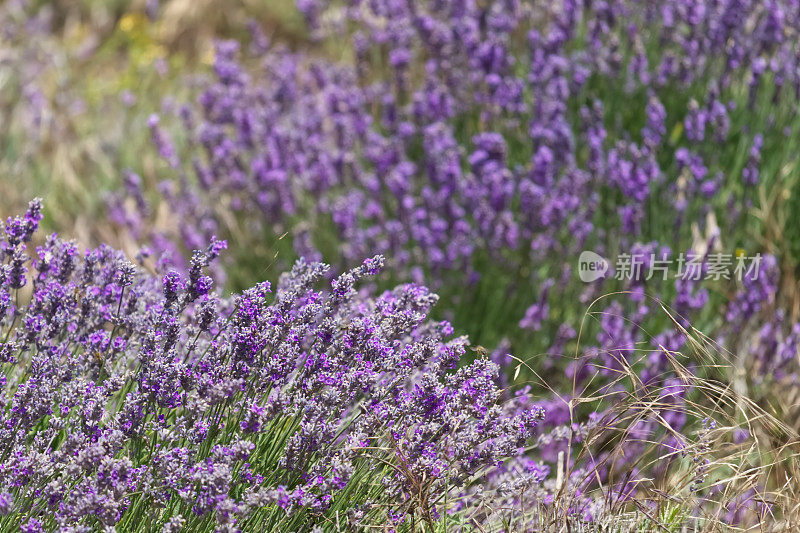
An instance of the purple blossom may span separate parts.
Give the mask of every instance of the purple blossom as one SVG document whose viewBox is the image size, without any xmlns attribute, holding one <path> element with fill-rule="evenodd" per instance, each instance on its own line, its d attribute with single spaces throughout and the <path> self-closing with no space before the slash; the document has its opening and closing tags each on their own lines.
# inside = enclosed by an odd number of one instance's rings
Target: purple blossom
<svg viewBox="0 0 800 533">
<path fill-rule="evenodd" d="M 438 298 L 422 286 L 405 285 L 371 298 L 356 286 L 382 269 L 385 260 L 377 255 L 332 280 L 326 279 L 327 265 L 299 260 L 274 291 L 266 281 L 224 300 L 210 291 L 210 276 L 204 273 L 225 245 L 217 241 L 193 254 L 188 278 L 172 270 L 160 277 L 127 263 L 123 255 L 104 245 L 79 255 L 72 244 L 52 236 L 39 248 L 31 280 L 31 300 L 15 311 L 20 318 L 11 325 L 0 319 L 8 334 L 0 349 L 0 361 L 15 368 L 3 383 L 9 399 L 0 410 L 0 445 L 5 451 L 0 464 L 0 514 L 25 513 L 23 531 L 42 531 L 52 519 L 60 528 L 79 527 L 91 518 L 108 528 L 125 523 L 136 497 L 156 506 L 178 501 L 198 517 L 212 519 L 219 528 L 234 526 L 265 505 L 278 504 L 289 516 L 300 511 L 325 512 L 335 496 L 359 481 L 354 474 L 375 446 L 386 451 L 384 459 L 413 477 L 393 474 L 382 480 L 392 509 L 402 517 L 419 478 L 428 479 L 430 494 L 438 494 L 482 475 L 506 457 L 516 455 L 534 435 L 545 412 L 530 401 L 522 410 L 502 405 L 498 366 L 484 359 L 456 368 L 468 344 L 465 338 L 452 338 L 453 326 L 426 318 Z M 13 275 L 0 280 L 0 295 L 14 289 Z M 32 264 L 23 245 L 15 253 L 23 264 Z M 184 518 L 171 515 L 168 528 L 178 528 Z M 23 510 L 14 509 L 17 501 L 35 502 Z M 431 512 L 439 513 L 439 502 L 430 499 Z M 57 268 L 59 253 L 71 259 Z"/>
</svg>

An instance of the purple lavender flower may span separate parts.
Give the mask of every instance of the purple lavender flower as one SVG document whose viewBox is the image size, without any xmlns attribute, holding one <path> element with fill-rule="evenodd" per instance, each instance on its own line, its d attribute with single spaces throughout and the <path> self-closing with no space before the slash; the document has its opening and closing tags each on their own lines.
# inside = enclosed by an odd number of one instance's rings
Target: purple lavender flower
<svg viewBox="0 0 800 533">
<path fill-rule="evenodd" d="M 468 345 L 465 338 L 452 338 L 453 327 L 426 318 L 438 298 L 422 286 L 403 285 L 370 299 L 356 285 L 381 270 L 384 260 L 378 255 L 332 280 L 326 280 L 327 265 L 299 260 L 274 291 L 266 281 L 228 299 L 216 295 L 205 271 L 226 245 L 216 240 L 193 254 L 188 278 L 172 270 L 160 277 L 135 267 L 107 245 L 79 254 L 73 244 L 51 235 L 37 251 L 40 260 L 32 262 L 20 242 L 2 263 L 32 264 L 30 301 L 14 310 L 19 319 L 10 324 L 0 317 L 5 333 L 0 358 L 9 371 L 3 385 L 9 396 L 0 412 L 0 488 L 0 512 L 23 523 L 23 531 L 42 531 L 54 524 L 65 529 L 98 522 L 105 527 L 127 527 L 138 505 L 165 505 L 176 501 L 190 515 L 224 528 L 242 525 L 266 505 L 276 504 L 288 518 L 302 510 L 324 513 L 337 494 L 361 482 L 356 473 L 375 448 L 385 450 L 383 459 L 397 466 L 382 479 L 389 503 L 398 518 L 412 512 L 407 502 L 425 497 L 424 518 L 441 513 L 440 503 L 429 496 L 458 487 L 520 451 L 533 436 L 545 412 L 530 401 L 518 410 L 502 405 L 497 365 L 484 360 L 456 368 Z M 18 283 L 11 274 L 0 279 L 0 295 L 15 290 Z M 169 529 L 175 529 L 187 519 L 177 513 L 165 517 Z M 21 235 L 12 229 L 1 241 L 5 251 Z M 365 502 L 353 501 L 353 507 L 363 513 Z M 35 502 L 21 510 L 18 501 Z"/>
</svg>

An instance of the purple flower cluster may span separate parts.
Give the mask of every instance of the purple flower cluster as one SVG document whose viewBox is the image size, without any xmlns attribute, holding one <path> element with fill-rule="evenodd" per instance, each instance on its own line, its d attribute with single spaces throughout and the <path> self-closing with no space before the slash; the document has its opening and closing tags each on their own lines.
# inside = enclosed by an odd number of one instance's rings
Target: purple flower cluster
<svg viewBox="0 0 800 533">
<path fill-rule="evenodd" d="M 734 0 L 705 5 L 683 0 L 654 4 L 628 1 L 558 2 L 532 7 L 514 0 L 499 2 L 381 0 L 340 4 L 307 0 L 297 3 L 315 37 L 347 49 L 354 61 L 335 63 L 266 42 L 255 27 L 250 56 L 229 40 L 217 44 L 213 73 L 194 102 L 180 107 L 177 114 L 186 149 L 176 150 L 166 119 L 149 121 L 154 145 L 176 178 L 162 184 L 162 198 L 176 215 L 176 232 L 150 231 L 148 197 L 137 177 L 126 180 L 125 192 L 111 201 L 111 215 L 139 238 L 180 259 L 182 248 L 197 248 L 216 234 L 228 236 L 237 274 L 263 279 L 265 262 L 293 255 L 343 265 L 380 252 L 401 279 L 430 282 L 448 298 L 446 307 L 498 308 L 469 298 L 492 286 L 491 299 L 515 293 L 526 299 L 500 334 L 521 338 L 508 324 L 530 333 L 549 356 L 541 367 L 579 385 L 599 378 L 609 382 L 633 367 L 644 386 L 675 387 L 669 352 L 682 349 L 686 337 L 660 309 L 664 303 L 680 326 L 714 327 L 710 333 L 729 345 L 742 345 L 743 361 L 774 370 L 781 379 L 794 373 L 797 329 L 774 308 L 780 275 L 775 258 L 766 256 L 759 275 L 726 284 L 714 295 L 699 280 L 675 279 L 660 283 L 640 275 L 620 285 L 608 277 L 554 303 L 574 285 L 571 267 L 581 250 L 590 248 L 608 256 L 620 251 L 674 259 L 678 250 L 697 259 L 706 273 L 709 253 L 744 240 L 731 229 L 740 225 L 741 209 L 757 200 L 752 188 L 776 177 L 763 172 L 761 152 L 796 116 L 796 106 L 787 106 L 786 116 L 755 119 L 800 94 L 800 11 L 796 1 L 753 2 Z M 572 359 L 562 355 L 575 344 L 579 327 L 575 318 L 590 305 L 590 322 Z M 543 456 L 550 464 L 571 442 L 571 436 L 549 440 Z M 560 433 L 572 422 L 562 409 L 552 409 L 546 429 Z M 738 340 L 747 330 L 762 328 L 758 346 Z M 593 481 L 607 475 L 589 463 L 581 466 Z M 441 396 L 432 385 L 420 391 L 434 406 Z M 648 421 L 637 428 L 643 440 L 658 427 Z M 720 326 L 707 316 L 722 309 L 728 324 Z M 594 302 L 599 296 L 621 287 L 626 294 Z M 745 147 L 745 157 L 731 157 L 729 146 Z M 669 395 L 669 405 L 682 403 L 685 391 Z M 723 212 L 728 223 L 722 233 L 714 221 Z M 394 399 L 400 405 L 423 401 L 413 396 Z M 491 360 L 509 365 L 501 349 Z M 247 427 L 260 427 L 256 410 Z M 679 430 L 685 421 L 679 416 L 671 422 Z M 637 443 L 625 455 L 635 461 Z M 245 273 L 254 258 L 257 271 Z M 441 469 L 432 456 L 426 465 Z M 334 286 L 335 296 L 350 289 Z"/>
<path fill-rule="evenodd" d="M 555 3 L 538 13 L 514 1 L 488 4 L 386 1 L 332 7 L 358 30 L 341 36 L 341 28 L 318 26 L 328 5 L 307 0 L 299 7 L 321 38 L 347 39 L 356 57 L 356 65 L 329 64 L 279 47 L 257 47 L 262 67 L 253 69 L 238 61 L 238 44 L 221 42 L 216 49 L 214 77 L 194 105 L 180 109 L 191 149 L 187 157 L 196 177 L 192 186 L 169 197 L 173 208 L 185 215 L 181 238 L 190 243 L 232 226 L 222 213 L 241 214 L 254 227 L 277 234 L 290 230 L 296 253 L 309 256 L 323 246 L 320 228 L 331 222 L 341 248 L 332 259 L 349 261 L 379 251 L 398 266 L 436 271 L 459 269 L 473 275 L 475 254 L 487 250 L 501 258 L 504 250 L 521 250 L 526 259 L 538 259 L 567 245 L 559 236 L 569 230 L 569 247 L 579 247 L 592 232 L 598 207 L 608 188 L 620 190 L 623 200 L 617 203 L 622 225 L 635 240 L 641 233 L 641 215 L 657 184 L 673 179 L 674 166 L 660 157 L 669 125 L 681 125 L 691 146 L 708 138 L 719 144 L 729 138 L 734 101 L 725 99 L 737 82 L 746 81 L 755 100 L 760 80 L 769 72 L 776 80 L 776 96 L 785 85 L 800 92 L 795 37 L 800 25 L 793 2 L 726 2 L 719 6 L 698 8 L 682 0 L 673 0 L 658 8 L 629 2 Z M 641 111 L 646 123 L 620 130 L 610 120 L 598 87 L 619 83 L 629 95 L 646 94 Z M 720 165 L 713 152 L 703 155 L 680 149 L 674 155 L 678 170 L 690 160 L 691 184 L 669 183 L 683 199 L 695 189 L 713 190 L 708 164 Z M 747 184 L 757 183 L 762 134 L 756 134 L 742 177 Z M 177 164 L 174 147 L 151 116 L 150 124 L 158 151 L 173 167 Z M 704 103 L 691 98 L 684 108 L 666 107 L 661 99 L 676 89 L 706 95 Z M 574 116 L 575 94 L 587 101 Z M 654 46 L 659 56 L 648 59 Z"/>
<path fill-rule="evenodd" d="M 41 203 L 33 201 L 24 216 L 8 218 L 0 247 L 0 357 L 4 366 L 0 416 L 0 510 L 10 521 L 28 520 L 23 530 L 87 530 L 93 525 L 127 527 L 143 514 L 168 530 L 214 524 L 223 531 L 245 530 L 248 520 L 272 509 L 284 521 L 303 511 L 320 517 L 340 492 L 350 488 L 352 514 L 368 520 L 362 507 L 370 504 L 352 497 L 359 483 L 383 483 L 381 519 L 415 516 L 430 520 L 440 512 L 439 495 L 466 485 L 506 457 L 516 456 L 534 434 L 544 410 L 526 401 L 504 402 L 497 382 L 498 366 L 486 359 L 455 369 L 468 343 L 447 323 L 425 319 L 438 297 L 419 285 L 404 285 L 371 299 L 358 291 L 357 282 L 380 271 L 384 260 L 378 255 L 319 289 L 329 267 L 301 260 L 281 279 L 275 292 L 266 281 L 230 298 L 220 298 L 203 271 L 226 245 L 217 240 L 193 254 L 187 276 L 171 270 L 152 276 L 107 246 L 80 252 L 74 244 L 51 234 L 31 256 L 26 252 L 41 217 Z M 364 460 L 382 476 L 364 481 Z"/>
</svg>

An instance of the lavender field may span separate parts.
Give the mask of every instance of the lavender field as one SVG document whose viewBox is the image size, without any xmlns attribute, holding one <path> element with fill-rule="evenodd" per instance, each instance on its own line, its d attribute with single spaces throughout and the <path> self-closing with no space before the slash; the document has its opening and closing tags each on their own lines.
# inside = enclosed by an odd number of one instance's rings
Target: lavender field
<svg viewBox="0 0 800 533">
<path fill-rule="evenodd" d="M 800 532 L 800 0 L 4 0 L 0 10 L 0 532 L 656 532 Z"/>
</svg>

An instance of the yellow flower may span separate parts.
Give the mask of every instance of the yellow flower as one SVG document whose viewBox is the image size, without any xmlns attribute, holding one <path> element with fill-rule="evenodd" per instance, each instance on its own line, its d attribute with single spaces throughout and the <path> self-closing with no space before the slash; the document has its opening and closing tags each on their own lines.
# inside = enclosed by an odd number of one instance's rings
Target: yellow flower
<svg viewBox="0 0 800 533">
<path fill-rule="evenodd" d="M 123 15 L 119 21 L 118 26 L 121 31 L 128 33 L 132 31 L 136 25 L 136 15 L 129 13 Z"/>
</svg>

